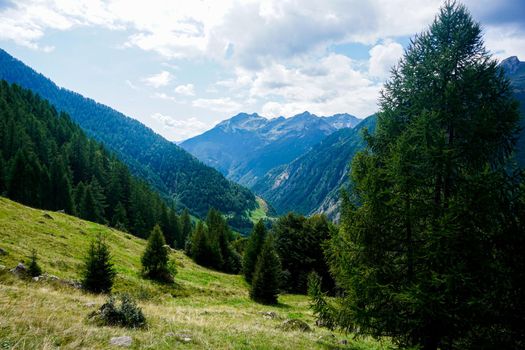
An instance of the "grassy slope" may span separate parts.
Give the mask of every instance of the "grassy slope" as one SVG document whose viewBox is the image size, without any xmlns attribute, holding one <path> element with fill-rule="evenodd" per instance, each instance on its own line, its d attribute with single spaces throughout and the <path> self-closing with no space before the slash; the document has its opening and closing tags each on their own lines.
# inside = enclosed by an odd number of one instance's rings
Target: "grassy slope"
<svg viewBox="0 0 525 350">
<path fill-rule="evenodd" d="M 346 337 L 336 333 L 333 339 L 328 330 L 314 327 L 312 333 L 286 332 L 276 328 L 283 320 L 265 319 L 259 312 L 273 311 L 283 318 L 301 318 L 313 326 L 313 319 L 305 296 L 281 295 L 279 307 L 268 307 L 251 302 L 248 297 L 247 286 L 240 276 L 227 275 L 197 266 L 180 252 L 173 252 L 171 257 L 177 261 L 178 271 L 175 286 L 162 286 L 143 279 L 139 276 L 140 257 L 145 245 L 144 241 L 124 233 L 62 214 L 32 209 L 0 197 L 0 248 L 7 251 L 8 255 L 0 255 L 0 264 L 11 268 L 21 260 L 26 262 L 32 248 L 37 248 L 41 267 L 45 272 L 69 279 L 77 279 L 83 256 L 92 238 L 97 234 L 102 234 L 109 244 L 118 270 L 115 292 L 127 292 L 136 296 L 148 319 L 149 325 L 146 330 L 131 330 L 114 327 L 96 327 L 87 320 L 86 315 L 104 302 L 105 297 L 92 295 L 57 283 L 24 281 L 14 277 L 3 268 L 0 273 L 0 349 L 50 349 L 59 347 L 69 349 L 93 349 L 109 347 L 109 339 L 114 336 L 129 335 L 134 339 L 132 348 L 169 349 L 181 347 L 192 349 L 305 349 L 326 348 Z M 348 349 L 380 349 L 382 344 L 365 340 L 349 341 Z M 190 334 L 193 342 L 184 345 L 177 337 L 167 336 L 168 332 Z"/>
<path fill-rule="evenodd" d="M 265 219 L 269 217 L 269 208 L 267 203 L 262 198 L 257 196 L 256 199 L 257 204 L 257 208 L 253 210 L 248 213 L 250 220 L 254 223 L 258 222 L 261 219 Z"/>
</svg>

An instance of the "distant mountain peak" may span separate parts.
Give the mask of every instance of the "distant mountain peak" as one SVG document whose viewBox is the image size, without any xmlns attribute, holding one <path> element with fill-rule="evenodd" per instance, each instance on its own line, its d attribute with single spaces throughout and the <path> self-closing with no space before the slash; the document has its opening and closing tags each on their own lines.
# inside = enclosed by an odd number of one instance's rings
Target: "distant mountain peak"
<svg viewBox="0 0 525 350">
<path fill-rule="evenodd" d="M 255 113 L 250 114 L 246 113 L 239 113 L 231 118 L 223 121 L 219 123 L 216 127 L 223 129 L 225 131 L 233 131 L 241 129 L 244 130 L 254 130 L 266 124 L 268 121 L 267 119 Z"/>
<path fill-rule="evenodd" d="M 361 122 L 361 119 L 347 113 L 339 113 L 331 116 L 323 117 L 323 119 L 336 129 L 348 128 L 352 128 L 354 127 Z"/>
<path fill-rule="evenodd" d="M 517 56 L 512 56 L 507 58 L 500 62 L 500 66 L 503 67 L 508 74 L 512 74 L 516 72 L 520 67 L 522 63 L 518 58 Z"/>
<path fill-rule="evenodd" d="M 297 114 L 291 117 L 292 118 L 304 118 L 317 117 L 317 116 L 313 114 L 308 111 L 304 111 L 304 112 Z"/>
</svg>

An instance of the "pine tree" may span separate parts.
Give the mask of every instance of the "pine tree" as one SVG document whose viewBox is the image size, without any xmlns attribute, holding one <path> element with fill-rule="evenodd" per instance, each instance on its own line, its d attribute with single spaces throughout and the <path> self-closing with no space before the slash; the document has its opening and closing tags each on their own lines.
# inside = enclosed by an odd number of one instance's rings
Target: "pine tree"
<svg viewBox="0 0 525 350">
<path fill-rule="evenodd" d="M 29 205 L 36 206 L 40 205 L 41 189 L 40 183 L 43 176 L 39 162 L 27 149 L 20 149 L 16 154 L 12 165 L 9 178 L 8 197 L 16 201 Z"/>
<path fill-rule="evenodd" d="M 210 251 L 207 240 L 207 234 L 206 229 L 203 223 L 199 221 L 190 236 L 190 239 L 188 240 L 187 249 L 191 258 L 198 264 L 205 266 L 210 266 Z"/>
<path fill-rule="evenodd" d="M 221 214 L 212 207 L 208 212 L 206 220 L 207 232 L 207 243 L 209 248 L 210 254 L 209 256 L 210 262 L 209 266 L 219 270 L 224 270 L 228 255 L 227 247 L 228 243 L 226 235 L 228 234 L 227 230 L 228 230 L 226 223 Z"/>
<path fill-rule="evenodd" d="M 266 237 L 266 228 L 263 221 L 259 220 L 255 225 L 249 237 L 247 245 L 244 253 L 243 260 L 243 273 L 245 278 L 248 283 L 251 283 L 253 275 L 254 274 L 257 261 L 257 259 L 260 253 Z"/>
<path fill-rule="evenodd" d="M 126 231 L 129 224 L 128 222 L 127 213 L 125 208 L 121 202 L 118 202 L 116 206 L 113 210 L 114 214 L 111 221 L 112 226 L 120 230 L 125 231 Z"/>
<path fill-rule="evenodd" d="M 82 285 L 85 290 L 95 293 L 110 293 L 116 273 L 116 272 L 111 261 L 111 255 L 108 246 L 102 236 L 98 235 L 95 240 L 92 241 L 87 255 L 85 259 L 82 275 Z"/>
<path fill-rule="evenodd" d="M 3 157 L 1 150 L 0 151 L 0 195 L 4 195 L 3 194 L 7 187 L 6 175 L 6 163 Z"/>
<path fill-rule="evenodd" d="M 170 282 L 173 280 L 168 268 L 168 262 L 169 258 L 165 240 L 159 225 L 156 225 L 151 232 L 147 242 L 147 246 L 141 259 L 144 275 L 149 278 L 163 282 Z"/>
<path fill-rule="evenodd" d="M 263 304 L 276 304 L 278 300 L 279 289 L 280 285 L 282 272 L 279 258 L 275 250 L 273 237 L 269 234 L 265 240 L 265 241 L 260 254 L 257 260 L 256 268 L 253 276 L 251 289 L 250 290 L 250 298 Z"/>
<path fill-rule="evenodd" d="M 172 246 L 175 248 L 179 249 L 183 249 L 184 248 L 185 238 L 183 241 L 182 234 L 182 229 L 181 222 L 180 218 L 175 211 L 175 209 L 172 209 L 168 211 L 168 213 L 169 223 L 171 232 L 172 242 Z"/>
<path fill-rule="evenodd" d="M 483 47 L 480 25 L 474 22 L 465 7 L 454 2 L 446 2 L 428 31 L 415 38 L 384 88 L 376 134 L 366 136 L 369 148 L 354 158 L 352 172 L 356 202 L 363 204 L 357 209 L 348 204 L 342 215 L 342 229 L 331 239 L 330 264 L 339 286 L 345 291 L 336 320 L 339 327 L 379 337 L 387 335 L 402 346 L 416 346 L 426 350 L 441 348 L 519 348 L 525 344 L 525 336 L 520 325 L 525 322 L 524 260 L 520 252 L 525 248 L 524 227 L 523 177 L 513 174 L 507 162 L 514 146 L 518 117 L 516 105 L 504 73 Z"/>
<path fill-rule="evenodd" d="M 57 155 L 51 165 L 50 170 L 49 203 L 48 207 L 52 210 L 63 210 L 69 214 L 75 214 L 75 206 L 73 198 L 71 182 L 69 169 L 66 166 L 62 156 L 61 155 Z"/>
<path fill-rule="evenodd" d="M 36 277 L 41 275 L 42 274 L 42 270 L 38 263 L 38 259 L 36 249 L 35 251 L 33 248 L 28 267 L 28 274 L 32 277 Z"/>
<path fill-rule="evenodd" d="M 192 227 L 191 218 L 188 210 L 189 209 L 185 208 L 181 217 L 181 233 L 180 240 L 178 243 L 180 248 L 184 247 L 192 231 Z"/>
</svg>

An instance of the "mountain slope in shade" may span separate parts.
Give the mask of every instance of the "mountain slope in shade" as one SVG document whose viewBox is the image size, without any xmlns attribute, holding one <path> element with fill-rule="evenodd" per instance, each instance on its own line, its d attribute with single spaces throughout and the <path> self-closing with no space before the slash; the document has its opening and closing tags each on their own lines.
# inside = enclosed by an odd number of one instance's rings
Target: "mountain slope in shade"
<svg viewBox="0 0 525 350">
<path fill-rule="evenodd" d="M 515 55 L 502 61 L 500 65 L 505 71 L 511 82 L 514 95 L 520 103 L 521 118 L 520 127 L 522 129 L 518 140 L 516 154 L 516 159 L 519 165 L 523 168 L 525 168 L 525 62 L 521 62 Z"/>
<path fill-rule="evenodd" d="M 132 173 L 148 181 L 167 199 L 174 199 L 179 207 L 188 207 L 195 215 L 204 216 L 209 207 L 214 207 L 231 217 L 230 223 L 236 228 L 245 231 L 251 227 L 246 211 L 256 208 L 255 196 L 247 189 L 226 179 L 216 170 L 205 165 L 178 146 L 168 141 L 139 122 L 119 112 L 76 93 L 59 87 L 50 80 L 0 49 L 0 78 L 33 91 L 51 102 L 56 108 L 69 114 L 85 131 L 118 155 L 130 168 Z"/>
<path fill-rule="evenodd" d="M 374 115 L 360 122 L 354 129 L 344 128 L 332 133 L 308 152 L 288 164 L 273 169 L 253 186 L 253 190 L 271 203 L 276 210 L 280 214 L 290 211 L 295 211 L 306 215 L 318 212 L 323 212 L 334 218 L 336 217 L 339 199 L 339 192 L 341 188 L 348 185 L 348 172 L 350 163 L 354 155 L 364 147 L 362 131 L 365 127 L 370 131 L 374 131 L 376 119 Z"/>
<path fill-rule="evenodd" d="M 332 134 L 305 154 L 288 164 L 277 167 L 269 171 L 268 174 L 254 184 L 252 189 L 272 204 L 278 213 L 283 213 L 289 211 L 295 211 L 305 214 L 323 212 L 336 219 L 338 213 L 339 193 L 340 188 L 349 185 L 348 168 L 354 155 L 365 147 L 359 130 L 366 127 L 371 131 L 375 129 L 376 118 L 372 116 L 366 119 L 353 129 L 342 129 Z M 517 162 L 521 167 L 525 167 L 525 62 L 520 62 L 516 56 L 505 59 L 500 63 L 512 83 L 513 92 L 516 98 L 520 102 L 521 118 L 521 132 L 518 139 L 516 154 Z"/>
<path fill-rule="evenodd" d="M 318 143 L 327 136 L 339 129 L 354 126 L 361 120 L 348 114 L 339 114 L 329 117 L 319 117 L 307 112 L 288 118 L 281 117 L 273 119 L 267 119 L 256 114 L 241 113 L 218 124 L 212 129 L 200 135 L 183 142 L 181 146 L 205 163 L 218 169 L 229 178 L 247 186 L 252 186 L 271 169 L 289 162 L 305 153 L 314 145 Z"/>
</svg>

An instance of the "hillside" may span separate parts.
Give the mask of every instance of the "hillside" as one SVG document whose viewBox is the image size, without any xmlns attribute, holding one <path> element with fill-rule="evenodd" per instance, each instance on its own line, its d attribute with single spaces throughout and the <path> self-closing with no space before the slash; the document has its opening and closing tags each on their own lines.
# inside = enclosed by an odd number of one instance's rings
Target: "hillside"
<svg viewBox="0 0 525 350">
<path fill-rule="evenodd" d="M 250 224 L 246 211 L 253 210 L 257 207 L 255 196 L 247 189 L 226 179 L 220 172 L 203 164 L 181 148 L 163 138 L 136 120 L 74 92 L 59 87 L 50 80 L 0 49 L 0 78 L 33 91 L 49 101 L 59 110 L 66 112 L 88 134 L 101 142 L 128 165 L 132 173 L 144 179 L 152 185 L 169 201 L 174 201 L 180 207 L 187 207 L 195 215 L 203 217 L 211 206 L 232 217 L 231 223 L 237 229 L 245 231 Z"/>
<path fill-rule="evenodd" d="M 375 126 L 375 117 L 371 116 L 364 120 L 353 129 L 346 128 L 338 130 L 316 145 L 308 152 L 289 163 L 280 167 L 273 169 L 253 186 L 253 190 L 271 203 L 279 214 L 294 211 L 307 215 L 317 212 L 323 212 L 332 217 L 336 217 L 339 194 L 340 188 L 348 184 L 348 171 L 351 160 L 356 153 L 364 147 L 361 132 L 363 128 L 368 128 L 371 132 Z"/>
<path fill-rule="evenodd" d="M 94 222 L 105 223 L 145 238 L 156 223 L 160 223 L 163 227 L 168 243 L 173 246 L 184 246 L 184 239 L 180 234 L 178 219 L 175 211 L 167 207 L 158 194 L 142 181 L 132 176 L 124 163 L 111 154 L 98 142 L 90 138 L 64 113 L 59 113 L 46 101 L 28 90 L 2 80 L 0 84 L 0 193 L 6 192 L 6 196 L 21 203 L 35 207 L 53 210 L 59 210 Z"/>
<path fill-rule="evenodd" d="M 384 349 L 386 345 L 366 340 L 353 340 L 348 336 L 315 327 L 306 296 L 282 295 L 277 307 L 262 306 L 249 300 L 246 284 L 240 276 L 224 274 L 199 267 L 179 251 L 172 251 L 171 258 L 177 262 L 176 284 L 169 286 L 157 284 L 139 277 L 141 253 L 145 247 L 145 241 L 125 233 L 59 213 L 32 209 L 0 197 L 0 247 L 4 253 L 0 254 L 0 342 L 3 349 L 38 349 L 53 348 L 76 349 L 80 348 L 93 349 L 108 348 L 110 337 L 129 335 L 133 340 L 132 348 L 170 349 L 181 347 L 192 349 L 322 349 L 330 348 L 351 349 Z M 85 293 L 55 281 L 24 281 L 15 277 L 7 271 L 21 260 L 26 261 L 32 248 L 38 249 L 39 262 L 44 271 L 63 279 L 78 279 L 83 257 L 92 238 L 101 233 L 110 247 L 118 273 L 114 292 L 126 292 L 137 298 L 149 322 L 148 329 L 132 330 L 115 327 L 98 327 L 88 322 L 87 315 L 103 303 L 104 297 Z M 299 318 L 310 324 L 313 332 L 285 331 L 277 328 L 284 319 Z M 263 312 L 275 312 L 278 318 L 264 317 Z M 184 342 L 182 334 L 190 338 L 190 342 Z M 348 345 L 340 344 L 344 338 Z"/>
<path fill-rule="evenodd" d="M 268 119 L 255 114 L 248 114 L 242 113 L 220 123 L 211 130 L 183 142 L 180 146 L 207 164 L 219 170 L 229 178 L 247 186 L 251 187 L 271 169 L 290 162 L 305 153 L 314 145 L 337 130 L 342 128 L 355 126 L 360 120 L 348 114 L 339 114 L 329 117 L 319 117 L 306 112 L 287 118 L 281 117 L 273 119 Z"/>
</svg>

